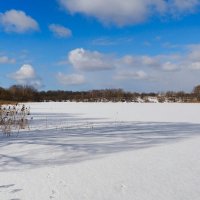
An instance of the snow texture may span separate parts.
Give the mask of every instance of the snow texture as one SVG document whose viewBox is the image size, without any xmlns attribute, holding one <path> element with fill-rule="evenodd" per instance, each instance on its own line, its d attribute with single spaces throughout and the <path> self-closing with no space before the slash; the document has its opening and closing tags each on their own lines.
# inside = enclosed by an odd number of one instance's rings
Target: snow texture
<svg viewBox="0 0 200 200">
<path fill-rule="evenodd" d="M 111 103 L 51 103 L 29 103 L 32 113 L 28 128 L 18 134 L 14 132 L 11 137 L 0 135 L 0 200 L 47 200 L 51 199 L 60 200 L 153 200 L 199 200 L 200 192 L 200 121 L 200 104 L 169 104 Z"/>
</svg>

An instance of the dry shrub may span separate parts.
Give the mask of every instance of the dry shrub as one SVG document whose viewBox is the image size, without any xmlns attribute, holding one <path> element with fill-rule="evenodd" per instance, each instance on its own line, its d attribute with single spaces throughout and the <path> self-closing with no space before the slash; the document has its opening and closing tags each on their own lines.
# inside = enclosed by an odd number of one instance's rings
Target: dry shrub
<svg viewBox="0 0 200 200">
<path fill-rule="evenodd" d="M 29 127 L 28 124 L 28 117 L 30 114 L 30 108 L 27 107 L 23 104 L 17 104 L 15 105 L 4 105 L 0 106 L 0 126 L 1 130 L 5 135 L 10 136 L 10 135 L 12 131 L 16 131 L 19 132 L 19 130 L 24 129 L 27 127 Z"/>
</svg>

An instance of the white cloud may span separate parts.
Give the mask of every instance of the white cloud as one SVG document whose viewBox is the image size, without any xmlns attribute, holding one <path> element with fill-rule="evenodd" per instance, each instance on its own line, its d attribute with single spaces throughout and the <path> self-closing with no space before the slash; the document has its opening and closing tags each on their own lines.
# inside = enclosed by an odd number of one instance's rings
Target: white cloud
<svg viewBox="0 0 200 200">
<path fill-rule="evenodd" d="M 162 69 L 165 71 L 174 71 L 179 70 L 179 65 L 175 63 L 173 63 L 169 61 L 170 62 L 166 62 L 162 64 Z"/>
<path fill-rule="evenodd" d="M 186 12 L 194 12 L 196 8 L 200 5 L 200 1 L 198 0 L 171 0 L 170 5 L 173 10 L 174 10 L 174 14 L 177 8 L 179 10 L 177 11 Z"/>
<path fill-rule="evenodd" d="M 119 66 L 135 68 L 143 68 L 155 70 L 160 71 L 174 71 L 180 69 L 179 62 L 179 57 L 177 57 L 174 55 L 163 55 L 151 56 L 143 55 L 137 56 L 131 55 L 127 55 L 120 59 Z"/>
<path fill-rule="evenodd" d="M 117 88 L 122 87 L 131 90 L 136 89 L 141 87 L 146 91 L 154 90 L 156 87 L 158 91 L 174 89 L 176 90 L 189 89 L 199 82 L 200 70 L 200 45 L 192 45 L 179 47 L 179 53 L 168 54 L 142 55 L 144 54 L 139 55 L 129 54 L 122 56 L 118 56 L 115 54 L 106 53 L 79 48 L 69 52 L 68 56 L 63 64 L 71 68 L 75 71 L 73 73 L 78 75 L 83 74 L 87 79 L 89 84 L 96 88 L 101 88 L 110 85 Z M 84 83 L 84 77 L 78 77 L 62 74 L 56 77 L 61 84 L 72 85 Z"/>
<path fill-rule="evenodd" d="M 200 61 L 198 62 L 192 62 L 190 65 L 189 63 L 189 68 L 193 70 L 200 70 Z"/>
<path fill-rule="evenodd" d="M 107 54 L 97 51 L 93 51 L 81 48 L 75 49 L 69 52 L 67 59 L 61 63 L 67 66 L 71 65 L 74 70 L 74 74 L 67 75 L 60 73 L 56 76 L 59 82 L 64 85 L 79 85 L 85 83 L 85 78 L 78 73 L 85 73 L 84 74 L 90 82 L 96 86 L 100 87 L 107 84 L 111 82 L 118 87 L 122 84 L 129 88 L 130 81 L 134 81 L 134 84 L 154 85 L 159 82 L 160 88 L 165 87 L 167 88 L 166 84 L 173 86 L 172 84 L 178 84 L 178 80 L 183 81 L 187 76 L 196 75 L 200 73 L 200 45 L 194 45 L 186 48 L 182 49 L 181 53 L 177 54 L 173 54 L 143 55 L 131 55 L 117 56 L 113 54 Z M 181 77 L 185 77 L 182 80 Z M 177 87 L 180 85 L 176 85 Z"/>
<path fill-rule="evenodd" d="M 187 46 L 188 51 L 189 51 L 185 57 L 183 58 L 184 62 L 183 61 L 184 66 L 190 69 L 191 70 L 200 70 L 200 45 L 198 44 L 194 45 L 191 45 Z"/>
<path fill-rule="evenodd" d="M 49 30 L 53 32 L 54 35 L 60 38 L 67 38 L 71 36 L 72 36 L 72 31 L 68 28 L 65 27 L 58 24 L 50 24 L 49 26 Z"/>
<path fill-rule="evenodd" d="M 63 60 L 57 63 L 60 65 L 67 65 L 71 64 L 72 67 L 76 70 L 88 72 L 90 71 L 93 72 L 97 71 L 116 70 L 118 71 L 124 69 L 130 70 L 131 69 L 139 69 L 137 70 L 145 69 L 149 69 L 159 71 L 176 71 L 181 70 L 181 64 L 184 63 L 185 58 L 179 55 L 174 54 L 168 55 L 158 55 L 154 56 L 142 55 L 126 55 L 122 57 L 117 57 L 113 55 L 105 54 L 95 51 L 86 50 L 82 48 L 78 48 L 69 52 L 67 60 Z"/>
<path fill-rule="evenodd" d="M 131 71 L 127 71 L 129 72 L 122 71 L 118 72 L 116 76 L 113 78 L 120 80 L 134 79 L 137 80 L 144 80 L 148 79 L 148 75 L 143 71 L 139 70 L 141 71 L 135 71 L 137 72 Z"/>
<path fill-rule="evenodd" d="M 170 54 L 168 55 L 157 55 L 153 56 L 141 55 L 137 56 L 133 55 L 124 56 L 121 60 L 122 62 L 119 64 L 122 66 L 132 68 L 148 69 L 152 71 L 159 71 L 157 72 L 166 71 L 170 72 L 177 71 L 181 71 L 184 66 L 187 68 L 185 64 L 186 63 L 186 59 L 185 56 L 177 54 Z"/>
<path fill-rule="evenodd" d="M 175 15 L 179 15 L 195 11 L 199 4 L 199 0 L 152 0 L 101 0 L 58 0 L 63 7 L 72 13 L 80 13 L 97 18 L 97 19 L 105 24 L 111 23 L 116 25 L 121 26 L 140 23 L 146 21 L 150 16 L 155 15 L 170 15 L 174 16 Z"/>
<path fill-rule="evenodd" d="M 29 64 L 25 64 L 21 66 L 19 70 L 9 76 L 11 78 L 17 82 L 19 84 L 27 85 L 31 85 L 35 87 L 36 88 L 40 88 L 42 85 L 42 83 L 40 79 L 37 75 L 34 68 L 30 65 Z"/>
<path fill-rule="evenodd" d="M 13 64 L 17 61 L 14 59 L 12 59 L 6 56 L 0 56 L 0 64 Z"/>
<path fill-rule="evenodd" d="M 79 74 L 64 74 L 60 72 L 57 75 L 57 79 L 60 84 L 65 85 L 80 85 L 85 83 L 86 81 L 84 76 Z"/>
<path fill-rule="evenodd" d="M 39 30 L 39 26 L 36 20 L 35 20 L 29 16 L 24 12 L 19 10 L 13 10 L 15 9 L 7 11 L 4 13 L 0 13 L 0 24 L 3 28 L 5 32 L 26 33 L 25 32 L 33 31 L 37 31 Z"/>
<path fill-rule="evenodd" d="M 110 56 L 102 54 L 97 51 L 89 51 L 82 48 L 72 50 L 69 54 L 69 61 L 75 69 L 86 71 L 93 71 L 108 70 L 113 68 L 112 58 Z"/>
<path fill-rule="evenodd" d="M 124 63 L 126 65 L 134 65 L 138 64 L 138 59 L 135 57 L 131 55 L 128 55 L 124 56 L 124 57 L 120 59 L 122 63 Z"/>
<path fill-rule="evenodd" d="M 72 13 L 77 13 L 75 12 L 86 14 L 84 15 L 93 16 L 97 18 L 97 19 L 104 23 L 112 23 L 116 24 L 120 26 L 128 24 L 134 24 L 139 23 L 145 21 L 150 14 L 152 9 L 155 8 L 159 10 L 164 8 L 164 3 L 160 0 L 124 0 L 126 1 L 118 0 L 92 0 L 94 1 L 88 0 L 59 0 L 61 4 L 62 5 Z"/>
<path fill-rule="evenodd" d="M 35 78 L 36 74 L 35 75 L 35 71 L 31 65 L 26 64 L 22 66 L 18 71 L 13 74 L 13 78 L 15 78 L 15 80 L 22 80 L 31 79 Z"/>
<path fill-rule="evenodd" d="M 139 59 L 141 60 L 142 65 L 144 65 L 152 67 L 160 67 L 161 63 L 160 64 L 160 59 L 157 57 L 143 56 L 142 55 Z"/>
</svg>

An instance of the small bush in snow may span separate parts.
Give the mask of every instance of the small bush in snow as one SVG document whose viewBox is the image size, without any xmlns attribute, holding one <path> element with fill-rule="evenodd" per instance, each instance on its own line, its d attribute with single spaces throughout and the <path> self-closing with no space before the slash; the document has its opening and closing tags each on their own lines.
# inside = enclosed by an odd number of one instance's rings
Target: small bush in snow
<svg viewBox="0 0 200 200">
<path fill-rule="evenodd" d="M 24 105 L 16 104 L 17 105 L 0 106 L 0 126 L 1 130 L 5 135 L 10 136 L 10 135 L 13 130 L 19 132 L 20 129 L 26 129 L 24 128 L 28 127 L 28 115 L 30 115 L 30 108 L 29 108 Z"/>
</svg>

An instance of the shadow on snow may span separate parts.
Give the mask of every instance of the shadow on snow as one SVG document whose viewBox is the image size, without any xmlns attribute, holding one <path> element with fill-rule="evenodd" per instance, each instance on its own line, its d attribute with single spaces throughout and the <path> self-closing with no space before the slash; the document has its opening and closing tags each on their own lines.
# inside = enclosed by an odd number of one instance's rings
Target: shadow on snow
<svg viewBox="0 0 200 200">
<path fill-rule="evenodd" d="M 45 119 L 39 120 L 36 119 L 32 125 L 30 131 L 21 132 L 16 138 L 15 134 L 10 137 L 0 136 L 0 171 L 10 170 L 14 170 L 47 166 L 54 166 L 74 163 L 97 158 L 104 157 L 105 155 L 119 152 L 136 150 L 174 142 L 194 136 L 199 134 L 200 124 L 180 123 L 130 122 L 121 122 L 117 121 L 109 122 L 104 119 L 94 119 L 90 122 L 91 119 L 86 119 L 74 116 L 62 116 L 55 121 L 55 114 L 52 118 L 52 122 L 58 123 L 58 126 L 50 126 L 48 117 L 48 127 L 45 127 Z M 63 121 L 62 126 L 60 125 L 63 119 L 65 119 L 65 126 Z M 68 125 L 66 125 L 66 119 L 69 121 Z M 78 123 L 72 124 L 75 122 L 80 122 Z"/>
</svg>

